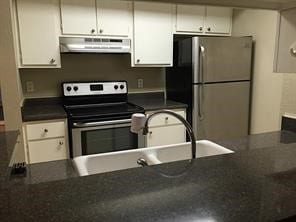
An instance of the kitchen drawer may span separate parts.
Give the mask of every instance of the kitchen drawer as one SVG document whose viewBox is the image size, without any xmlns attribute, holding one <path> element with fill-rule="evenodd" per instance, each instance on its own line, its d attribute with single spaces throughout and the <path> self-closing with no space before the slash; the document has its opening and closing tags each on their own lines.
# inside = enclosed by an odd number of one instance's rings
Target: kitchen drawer
<svg viewBox="0 0 296 222">
<path fill-rule="evenodd" d="M 179 124 L 179 125 L 166 126 L 162 127 L 158 127 L 150 128 L 146 138 L 147 138 L 147 147 L 156 146 L 175 144 L 186 142 L 186 133 L 184 125 Z"/>
<path fill-rule="evenodd" d="M 180 124 L 180 121 L 175 117 L 171 115 L 167 114 L 159 114 L 151 119 L 149 123 L 149 127 L 162 126 L 172 125 L 176 124 Z M 176 113 L 180 115 L 185 118 L 185 111 L 173 111 Z M 148 117 L 151 113 L 147 113 Z"/>
<path fill-rule="evenodd" d="M 30 164 L 35 163 L 51 161 L 58 160 L 67 159 L 68 155 L 67 149 L 65 143 L 65 139 L 63 138 L 58 138 L 56 139 L 50 139 L 35 141 L 28 142 L 28 151 Z"/>
<path fill-rule="evenodd" d="M 27 139 L 30 140 L 34 140 L 59 137 L 64 137 L 65 135 L 65 123 L 62 121 L 59 122 L 51 122 L 34 124 L 30 124 L 26 126 L 27 134 Z"/>
</svg>

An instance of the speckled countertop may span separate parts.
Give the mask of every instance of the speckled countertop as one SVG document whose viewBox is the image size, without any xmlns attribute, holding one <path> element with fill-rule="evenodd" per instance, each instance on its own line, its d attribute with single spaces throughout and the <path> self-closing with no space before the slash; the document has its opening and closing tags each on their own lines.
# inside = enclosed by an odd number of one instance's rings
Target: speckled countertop
<svg viewBox="0 0 296 222">
<path fill-rule="evenodd" d="M 137 168 L 83 177 L 73 177 L 56 181 L 38 183 L 27 185 L 15 183 L 14 185 L 1 187 L 0 194 L 0 203 L 1 221 L 97 221 L 154 221 L 179 221 L 232 221 L 237 222 L 276 221 L 289 218 L 285 221 L 295 221 L 296 209 L 296 146 L 296 135 L 289 132 L 275 132 L 273 133 L 256 135 L 246 138 L 221 142 L 236 150 L 234 154 L 207 157 L 194 160 L 192 166 L 184 176 L 176 178 L 166 178 L 159 175 L 156 171 L 164 171 L 172 173 L 183 168 L 188 161 L 183 161 L 141 168 Z"/>
<path fill-rule="evenodd" d="M 150 111 L 162 109 L 172 109 L 187 108 L 187 105 L 183 103 L 177 102 L 170 100 L 165 99 L 164 93 L 162 92 L 156 92 L 154 93 L 139 93 L 129 94 L 128 97 L 128 101 L 141 107 L 145 109 L 145 111 Z"/>
<path fill-rule="evenodd" d="M 62 98 L 56 97 L 54 98 L 42 98 L 26 99 L 22 108 L 22 118 L 24 122 L 35 121 L 47 120 L 62 119 L 68 117 L 63 107 L 62 102 Z M 186 104 L 181 103 L 170 100 L 165 100 L 163 92 L 155 93 L 137 93 L 129 94 L 128 97 L 129 102 L 133 103 L 143 108 L 147 111 L 162 109 L 170 109 L 187 108 Z"/>
<path fill-rule="evenodd" d="M 67 115 L 63 107 L 61 98 L 55 97 L 57 98 L 46 98 L 26 99 L 25 101 L 22 108 L 22 116 L 23 122 L 36 121 L 45 120 L 62 119 L 67 118 Z"/>
</svg>

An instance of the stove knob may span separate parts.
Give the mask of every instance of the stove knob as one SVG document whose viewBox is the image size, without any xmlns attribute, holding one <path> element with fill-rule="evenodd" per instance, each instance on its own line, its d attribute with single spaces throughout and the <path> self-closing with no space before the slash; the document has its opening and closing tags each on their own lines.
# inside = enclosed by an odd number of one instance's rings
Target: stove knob
<svg viewBox="0 0 296 222">
<path fill-rule="evenodd" d="M 73 87 L 69 86 L 65 89 L 69 92 L 73 89 L 71 88 Z"/>
<path fill-rule="evenodd" d="M 114 85 L 114 89 L 117 90 L 118 89 L 118 85 Z"/>
<path fill-rule="evenodd" d="M 124 89 L 124 85 L 120 85 L 120 89 Z"/>
<path fill-rule="evenodd" d="M 73 88 L 75 92 L 76 91 L 78 90 L 78 86 L 74 86 Z"/>
</svg>

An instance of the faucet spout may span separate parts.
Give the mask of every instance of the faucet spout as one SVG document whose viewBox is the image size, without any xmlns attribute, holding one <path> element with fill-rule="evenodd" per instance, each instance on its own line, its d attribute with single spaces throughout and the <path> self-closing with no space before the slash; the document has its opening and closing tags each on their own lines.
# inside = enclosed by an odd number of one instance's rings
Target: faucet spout
<svg viewBox="0 0 296 222">
<path fill-rule="evenodd" d="M 180 115 L 172 111 L 168 110 L 163 110 L 155 112 L 148 117 L 145 121 L 142 130 L 143 135 L 147 135 L 148 131 L 149 131 L 148 128 L 149 121 L 154 117 L 160 114 L 167 114 L 173 116 L 179 120 L 185 127 L 189 136 L 191 143 L 191 149 L 192 159 L 195 159 L 196 157 L 196 138 L 194 134 L 193 130 L 190 124 Z M 132 121 L 132 125 L 131 130 L 132 128 L 134 133 L 135 129 L 139 129 L 139 127 L 135 127 L 133 126 L 133 122 L 137 122 L 136 120 L 134 121 Z M 134 114 L 133 117 L 138 118 L 139 116 L 139 114 Z M 140 122 L 142 122 L 141 120 Z"/>
<path fill-rule="evenodd" d="M 137 164 L 142 166 L 143 167 L 148 166 L 148 165 L 147 161 L 143 158 L 139 158 L 137 161 Z"/>
</svg>

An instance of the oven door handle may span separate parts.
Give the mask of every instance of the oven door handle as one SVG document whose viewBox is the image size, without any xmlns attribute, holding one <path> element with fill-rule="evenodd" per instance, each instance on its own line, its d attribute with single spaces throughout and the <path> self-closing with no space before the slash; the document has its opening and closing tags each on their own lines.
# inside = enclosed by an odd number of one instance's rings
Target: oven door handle
<svg viewBox="0 0 296 222">
<path fill-rule="evenodd" d="M 104 121 L 97 122 L 81 123 L 82 122 L 73 123 L 73 126 L 76 127 L 80 128 L 87 127 L 103 126 L 108 125 L 122 124 L 127 123 L 131 123 L 131 119 L 122 119 L 124 120 L 120 120 Z"/>
</svg>

